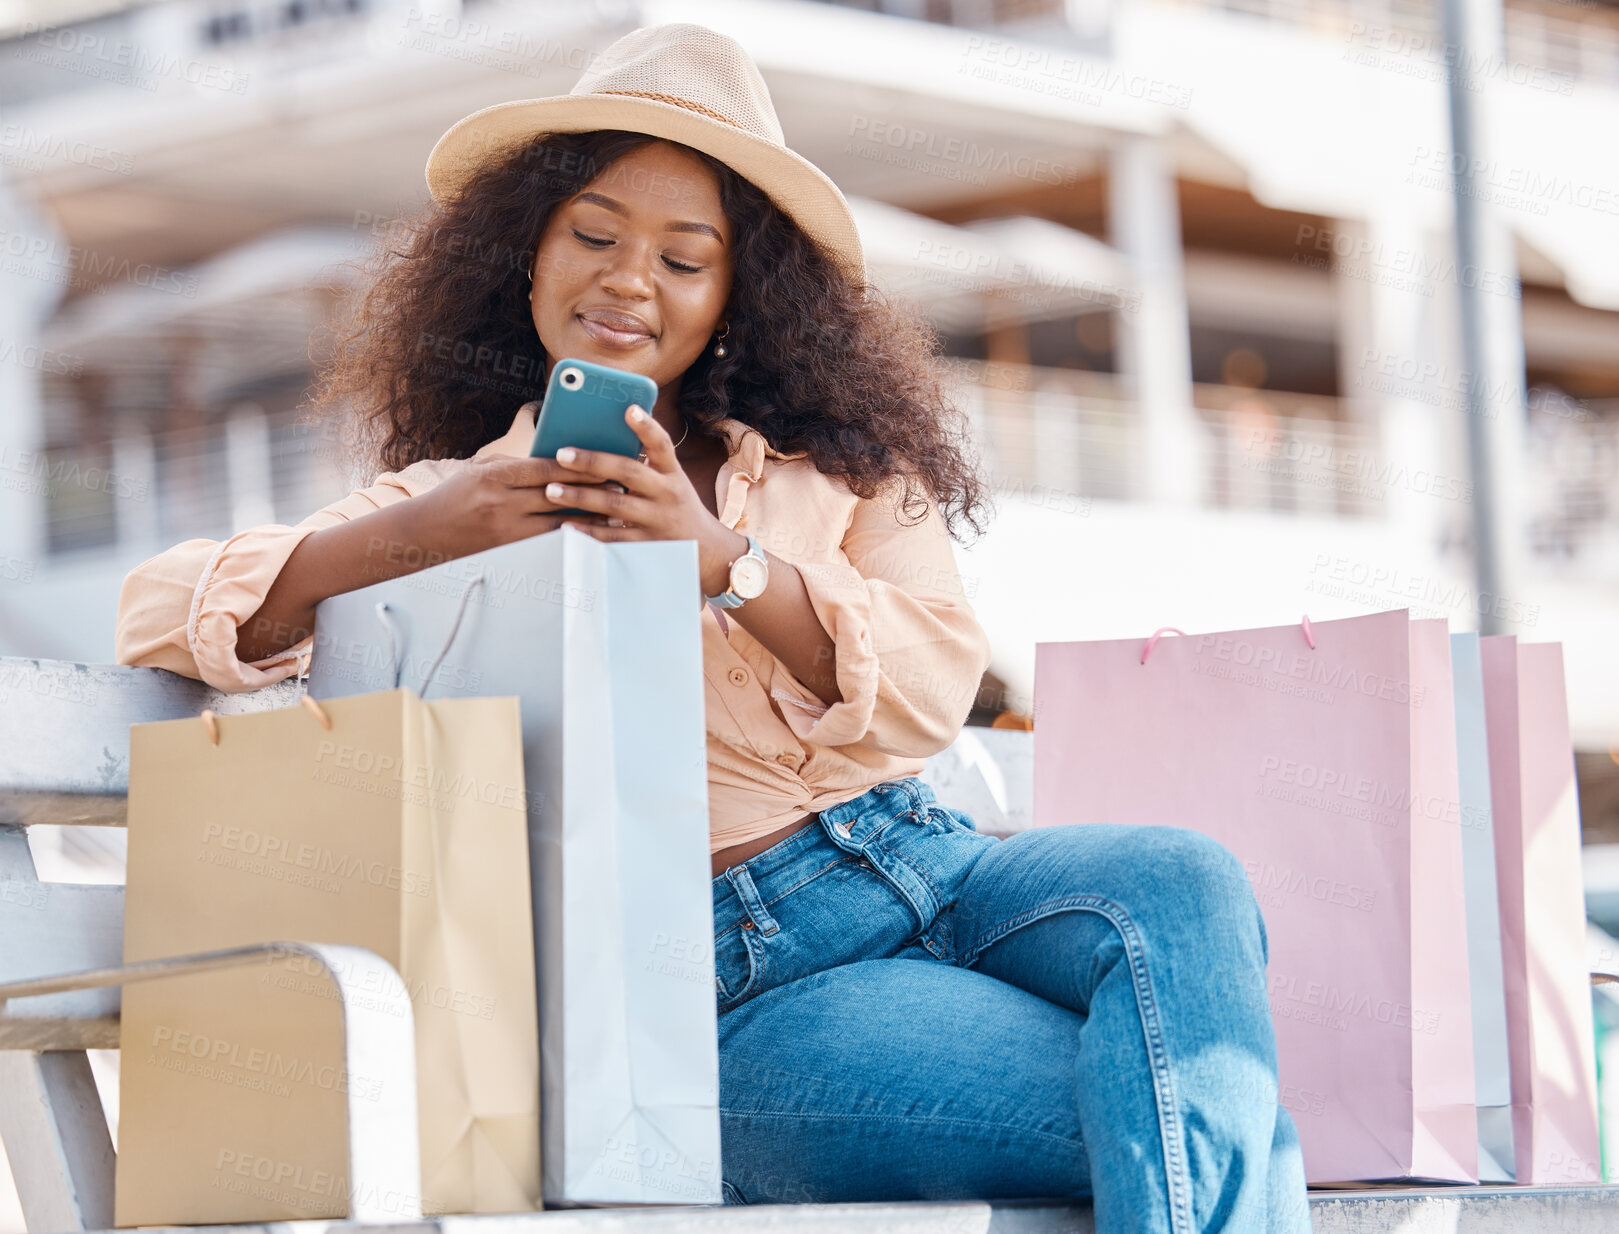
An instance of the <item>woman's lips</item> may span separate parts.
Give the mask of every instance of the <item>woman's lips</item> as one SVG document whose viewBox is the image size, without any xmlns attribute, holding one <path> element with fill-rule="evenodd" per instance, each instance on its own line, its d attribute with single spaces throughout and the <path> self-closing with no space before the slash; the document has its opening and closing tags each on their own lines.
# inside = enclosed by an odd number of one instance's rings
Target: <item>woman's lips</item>
<svg viewBox="0 0 1619 1234">
<path fill-rule="evenodd" d="M 651 341 L 651 335 L 645 331 L 637 328 L 628 328 L 621 324 L 610 324 L 599 317 L 579 315 L 577 319 L 586 333 L 594 342 L 606 347 L 627 349 Z"/>
</svg>

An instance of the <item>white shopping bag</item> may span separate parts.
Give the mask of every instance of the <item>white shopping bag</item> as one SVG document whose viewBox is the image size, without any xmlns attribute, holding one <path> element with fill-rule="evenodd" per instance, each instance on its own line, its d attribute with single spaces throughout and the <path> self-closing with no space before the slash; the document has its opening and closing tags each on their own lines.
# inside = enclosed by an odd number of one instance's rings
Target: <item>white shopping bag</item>
<svg viewBox="0 0 1619 1234">
<path fill-rule="evenodd" d="M 1490 772 L 1482 670 L 1477 633 L 1451 633 L 1453 683 L 1456 727 L 1474 1050 L 1476 1101 L 1478 1109 L 1480 1182 L 1511 1182 L 1515 1178 L 1507 1020 L 1495 848 L 1490 800 Z"/>
<path fill-rule="evenodd" d="M 439 696 L 513 694 L 520 697 L 529 816 L 541 1038 L 543 1188 L 545 1205 L 721 1203 L 717 1044 L 699 580 L 694 541 L 605 543 L 568 527 L 327 599 L 318 606 L 309 693 L 326 698 L 393 687 L 396 672 L 413 689 L 430 679 Z"/>
</svg>

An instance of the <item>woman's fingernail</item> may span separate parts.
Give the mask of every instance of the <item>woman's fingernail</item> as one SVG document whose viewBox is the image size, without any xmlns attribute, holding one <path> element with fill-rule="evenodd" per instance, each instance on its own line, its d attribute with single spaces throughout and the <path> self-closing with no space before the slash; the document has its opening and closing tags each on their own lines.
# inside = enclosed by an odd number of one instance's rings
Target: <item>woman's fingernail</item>
<svg viewBox="0 0 1619 1234">
<path fill-rule="evenodd" d="M 637 405 L 632 405 L 629 409 L 629 417 L 632 422 L 639 422 L 646 419 L 646 412 Z"/>
<path fill-rule="evenodd" d="M 563 486 L 559 483 L 552 482 L 548 484 L 546 488 L 546 493 L 548 497 L 553 498 L 561 497 L 563 490 Z"/>
<path fill-rule="evenodd" d="M 556 459 L 560 462 L 567 464 L 573 462 L 576 457 L 576 452 L 574 448 L 570 447 L 565 447 L 558 450 L 556 454 Z"/>
</svg>

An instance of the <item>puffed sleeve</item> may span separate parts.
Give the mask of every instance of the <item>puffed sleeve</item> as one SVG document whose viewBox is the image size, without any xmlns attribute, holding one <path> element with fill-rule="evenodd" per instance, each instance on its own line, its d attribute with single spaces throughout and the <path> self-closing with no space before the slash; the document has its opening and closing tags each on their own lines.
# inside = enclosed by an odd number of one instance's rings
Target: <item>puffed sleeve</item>
<svg viewBox="0 0 1619 1234">
<path fill-rule="evenodd" d="M 990 659 L 990 643 L 968 600 L 969 584 L 959 572 L 943 517 L 930 497 L 925 518 L 917 522 L 914 509 L 897 516 L 899 490 L 893 481 L 882 498 L 857 500 L 841 547 L 848 564 L 796 563 L 818 618 L 834 642 L 840 701 L 827 706 L 779 663 L 773 690 L 784 719 L 802 741 L 828 747 L 859 743 L 893 756 L 923 758 L 944 749 L 959 735 Z"/>
<path fill-rule="evenodd" d="M 445 463 L 427 459 L 401 471 L 380 476 L 376 483 L 322 509 L 295 526 L 272 524 L 247 529 L 221 541 L 198 539 L 183 542 L 133 568 L 122 583 L 115 634 L 115 659 L 118 664 L 163 668 L 202 681 L 227 693 L 254 690 L 294 675 L 313 640 L 309 638 L 261 660 L 245 663 L 237 658 L 237 627 L 260 608 L 272 585 L 299 542 L 317 530 L 357 518 L 431 488 L 446 471 Z"/>
</svg>

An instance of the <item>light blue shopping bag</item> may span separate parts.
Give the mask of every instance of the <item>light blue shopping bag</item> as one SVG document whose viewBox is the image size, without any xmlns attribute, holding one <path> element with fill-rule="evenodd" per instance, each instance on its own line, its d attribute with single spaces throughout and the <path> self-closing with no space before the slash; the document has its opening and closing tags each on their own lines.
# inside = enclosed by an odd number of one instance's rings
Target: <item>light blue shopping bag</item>
<svg viewBox="0 0 1619 1234">
<path fill-rule="evenodd" d="M 432 697 L 516 694 L 520 698 L 528 801 L 541 1043 L 543 1184 L 545 1205 L 721 1203 L 717 1046 L 699 578 L 693 541 L 604 543 L 568 526 L 325 600 L 318 605 L 308 691 L 318 700 L 406 685 Z"/>
</svg>

